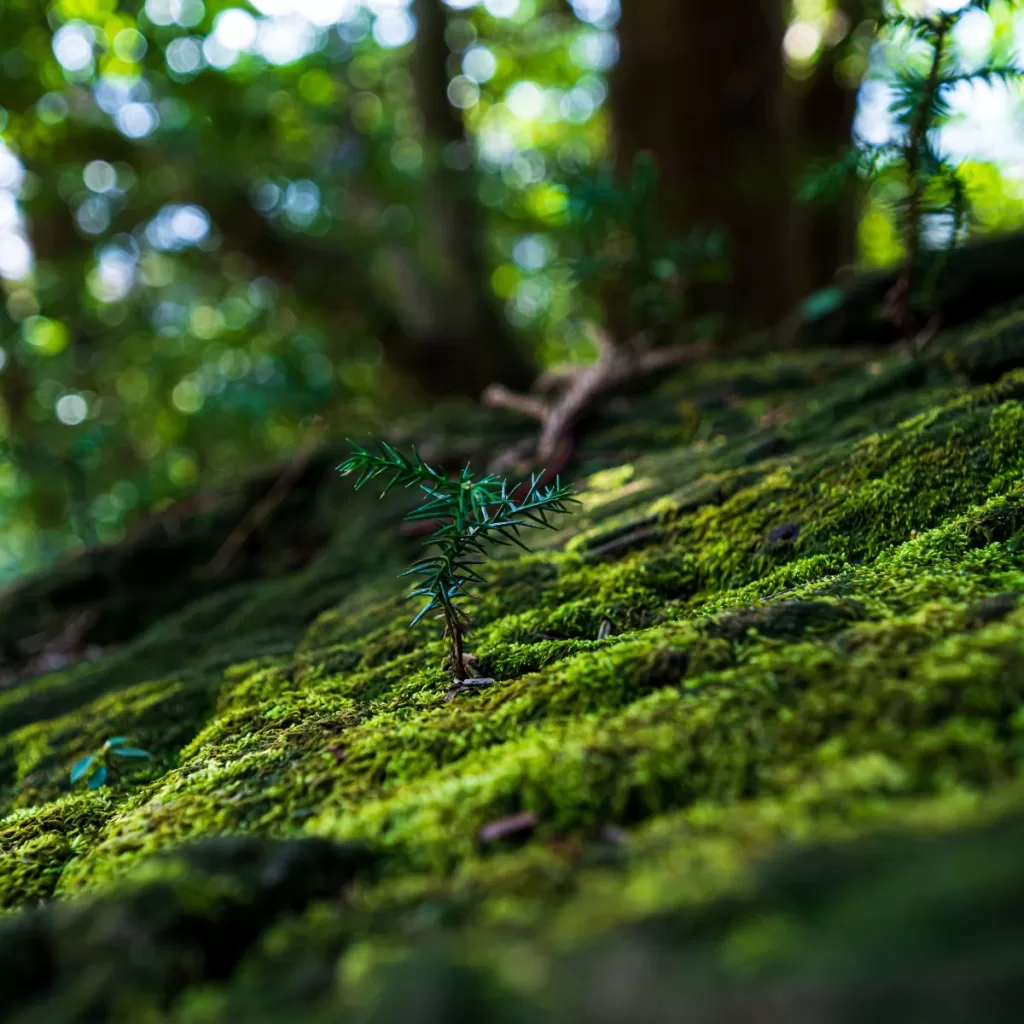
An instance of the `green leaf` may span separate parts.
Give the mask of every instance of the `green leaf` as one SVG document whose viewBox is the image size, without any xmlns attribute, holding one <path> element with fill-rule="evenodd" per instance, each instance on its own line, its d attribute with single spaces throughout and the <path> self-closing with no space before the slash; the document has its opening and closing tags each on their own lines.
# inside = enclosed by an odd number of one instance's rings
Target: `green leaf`
<svg viewBox="0 0 1024 1024">
<path fill-rule="evenodd" d="M 95 790 L 101 787 L 106 782 L 108 775 L 108 768 L 104 765 L 99 765 L 93 773 L 89 776 L 87 785 L 90 790 Z"/>
<path fill-rule="evenodd" d="M 79 760 L 71 769 L 69 777 L 72 784 L 79 782 L 90 770 L 95 760 L 94 755 L 87 755 Z"/>
<path fill-rule="evenodd" d="M 806 300 L 801 308 L 801 313 L 804 318 L 811 321 L 819 319 L 833 312 L 841 306 L 846 292 L 841 288 L 834 285 L 814 293 Z"/>
</svg>

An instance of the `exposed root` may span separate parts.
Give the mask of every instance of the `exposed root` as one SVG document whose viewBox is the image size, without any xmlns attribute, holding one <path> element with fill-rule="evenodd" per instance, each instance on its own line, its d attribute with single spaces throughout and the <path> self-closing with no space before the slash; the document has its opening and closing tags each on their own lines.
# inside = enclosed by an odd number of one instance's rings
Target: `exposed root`
<svg viewBox="0 0 1024 1024">
<path fill-rule="evenodd" d="M 592 325 L 591 332 L 598 349 L 598 360 L 591 365 L 558 367 L 540 375 L 530 395 L 516 393 L 501 385 L 491 385 L 481 398 L 486 406 L 512 410 L 539 422 L 541 431 L 535 443 L 527 447 L 520 445 L 499 454 L 490 467 L 492 472 L 502 472 L 532 453 L 535 464 L 547 467 L 559 451 L 572 443 L 574 429 L 581 418 L 601 396 L 634 379 L 673 367 L 690 364 L 706 357 L 711 351 L 710 343 L 705 341 L 668 348 L 643 349 L 641 337 L 626 349 L 618 347 L 602 329 Z"/>
</svg>

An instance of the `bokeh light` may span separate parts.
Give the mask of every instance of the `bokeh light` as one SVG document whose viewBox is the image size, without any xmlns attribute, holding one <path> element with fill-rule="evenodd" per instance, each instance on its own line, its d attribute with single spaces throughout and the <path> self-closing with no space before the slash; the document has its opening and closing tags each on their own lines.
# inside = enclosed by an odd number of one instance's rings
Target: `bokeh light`
<svg viewBox="0 0 1024 1024">
<path fill-rule="evenodd" d="M 352 417 L 376 406 L 395 384 L 382 353 L 381 309 L 405 325 L 423 315 L 424 283 L 444 280 L 445 216 L 430 185 L 436 173 L 473 207 L 484 231 L 485 283 L 524 347 L 546 362 L 579 356 L 581 340 L 567 325 L 594 305 L 566 268 L 573 247 L 575 181 L 593 175 L 610 153 L 609 79 L 620 57 L 621 0 L 445 0 L 447 59 L 435 87 L 454 115 L 443 138 L 434 138 L 437 106 L 425 117 L 416 61 L 417 6 L 408 0 L 146 0 L 144 6 L 62 0 L 0 64 L 11 113 L 0 107 L 0 338 L 7 375 L 16 365 L 28 394 L 22 429 L 42 451 L 61 453 L 77 437 L 90 451 L 88 510 L 110 535 L 149 508 L 295 448 L 308 416 Z M 1008 224 L 1023 201 L 1013 175 L 1024 179 L 1024 140 L 1012 128 L 1020 111 L 1011 91 L 996 86 L 956 89 L 950 100 L 968 115 L 946 128 L 936 143 L 946 153 L 997 160 L 999 167 L 972 169 L 987 224 Z M 794 0 L 784 39 L 786 68 L 799 87 L 848 43 L 852 25 L 832 0 Z M 893 134 L 888 106 L 905 47 L 882 44 L 855 54 L 869 70 L 856 125 L 866 138 L 882 142 Z M 994 7 L 964 19 L 955 43 L 966 66 L 1024 41 L 1024 17 Z M 75 541 L 68 517 L 52 519 L 29 474 L 0 462 L 16 482 L 10 521 L 37 516 L 50 554 Z M 891 259 L 899 234 L 871 200 L 866 218 L 869 260 Z M 4 10 L 13 27 L 28 23 L 24 4 Z"/>
</svg>

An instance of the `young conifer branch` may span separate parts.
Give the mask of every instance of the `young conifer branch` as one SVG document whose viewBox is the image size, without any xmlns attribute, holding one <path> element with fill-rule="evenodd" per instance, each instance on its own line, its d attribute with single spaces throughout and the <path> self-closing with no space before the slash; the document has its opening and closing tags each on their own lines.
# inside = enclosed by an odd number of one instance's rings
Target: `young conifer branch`
<svg viewBox="0 0 1024 1024">
<path fill-rule="evenodd" d="M 921 64 L 904 69 L 897 75 L 890 112 L 900 135 L 896 140 L 876 145 L 859 138 L 853 151 L 837 164 L 808 178 L 801 191 L 803 199 L 814 200 L 833 194 L 851 172 L 872 180 L 893 172 L 906 181 L 906 197 L 894 207 L 904 244 L 903 271 L 887 298 L 886 314 L 908 341 L 916 335 L 917 347 L 933 333 L 939 318 L 932 316 L 932 328 L 922 333 L 914 312 L 927 311 L 946 265 L 950 251 L 958 244 L 969 219 L 971 204 L 961 166 L 942 153 L 937 144 L 938 132 L 953 116 L 949 93 L 958 85 L 966 83 L 1020 82 L 1024 72 L 1010 62 L 994 59 L 979 68 L 962 68 L 953 44 L 954 33 L 961 20 L 974 10 L 988 11 L 992 0 L 972 0 L 956 10 L 914 14 L 892 13 L 882 17 L 880 25 L 928 48 Z M 947 243 L 926 266 L 924 227 L 925 217 L 942 217 L 951 224 Z"/>
<path fill-rule="evenodd" d="M 374 481 L 383 481 L 382 497 L 394 488 L 419 488 L 424 501 L 406 516 L 407 521 L 439 524 L 427 542 L 432 550 L 402 574 L 419 579 L 409 597 L 425 599 L 412 624 L 431 614 L 444 621 L 444 634 L 449 640 L 457 684 L 466 683 L 464 637 L 470 622 L 464 606 L 477 596 L 472 587 L 486 583 L 477 568 L 484 563 L 489 545 L 527 547 L 521 535 L 525 530 L 554 528 L 550 517 L 570 513 L 572 503 L 571 488 L 558 482 L 542 487 L 539 474 L 514 488 L 494 474 L 475 479 L 468 465 L 454 478 L 426 463 L 415 451 L 411 458 L 386 442 L 379 442 L 376 451 L 354 445 L 352 455 L 337 468 L 344 475 L 356 475 L 356 490 Z"/>
<path fill-rule="evenodd" d="M 914 305 L 929 305 L 932 291 L 938 284 L 950 250 L 956 245 L 969 217 L 969 199 L 961 169 L 936 147 L 936 134 L 953 116 L 948 94 L 956 85 L 964 83 L 1020 80 L 1022 73 L 1018 68 L 992 61 L 977 69 L 963 70 L 953 48 L 953 32 L 964 16 L 973 10 L 988 10 L 991 0 L 973 0 L 957 10 L 918 15 L 891 15 L 883 22 L 929 47 L 926 68 L 905 70 L 897 79 L 891 111 L 904 139 L 894 147 L 876 147 L 871 155 L 882 166 L 902 163 L 906 175 L 908 194 L 901 210 L 905 253 L 904 272 L 892 295 L 891 317 L 907 338 L 915 334 Z M 921 280 L 923 218 L 939 215 L 950 221 L 950 241 Z"/>
</svg>

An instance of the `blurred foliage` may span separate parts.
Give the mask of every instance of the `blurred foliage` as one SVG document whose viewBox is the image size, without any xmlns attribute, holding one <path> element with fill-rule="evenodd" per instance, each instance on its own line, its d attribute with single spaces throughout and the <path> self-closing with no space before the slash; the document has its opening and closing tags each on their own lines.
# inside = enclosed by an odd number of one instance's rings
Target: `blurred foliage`
<svg viewBox="0 0 1024 1024">
<path fill-rule="evenodd" d="M 887 3 L 868 75 L 868 88 L 880 86 L 875 95 L 889 106 L 894 130 L 887 139 L 870 130 L 860 138 L 844 169 L 859 170 L 866 180 L 866 203 L 859 234 L 862 259 L 866 266 L 889 266 L 907 258 L 907 214 L 914 188 L 908 169 L 908 138 L 922 112 L 928 125 L 914 144 L 924 186 L 917 214 L 925 248 L 938 248 L 961 241 L 966 235 L 1018 229 L 1024 220 L 1024 185 L 1017 166 L 1009 176 L 994 165 L 964 155 L 960 134 L 986 105 L 998 110 L 1007 95 L 1014 99 L 1014 120 L 1006 126 L 1019 143 L 1013 159 L 1019 164 L 1024 152 L 1021 148 L 1019 44 L 1022 21 L 1017 1 L 968 0 L 960 4 Z M 939 31 L 943 38 L 937 66 L 938 82 L 929 90 L 928 79 Z M 807 183 L 808 191 L 827 186 L 827 174 Z M 832 183 L 844 168 L 832 168 Z M 971 113 L 964 113 L 964 100 L 969 100 Z"/>
<path fill-rule="evenodd" d="M 644 154 L 637 158 L 630 179 L 620 184 L 608 170 L 579 180 L 571 190 L 566 250 L 570 255 L 574 279 L 598 311 L 621 310 L 627 333 L 677 326 L 690 310 L 688 302 L 692 287 L 722 281 L 729 277 L 725 238 L 721 232 L 694 233 L 684 238 L 673 238 L 659 219 L 659 172 L 651 156 Z"/>
<path fill-rule="evenodd" d="M 0 152 L 0 271 L 8 279 L 0 323 L 5 460 L 0 469 L 0 574 L 41 563 L 70 543 L 118 539 L 133 516 L 294 448 L 307 420 L 319 413 L 332 424 L 368 426 L 394 393 L 379 339 L 398 250 L 422 264 L 430 254 L 416 251 L 426 180 L 438 167 L 478 168 L 471 184 L 487 216 L 493 287 L 515 325 L 544 353 L 563 355 L 576 340 L 565 324 L 574 304 L 549 235 L 567 208 L 561 176 L 592 164 L 604 147 L 605 127 L 598 113 L 607 91 L 602 72 L 614 55 L 612 4 L 577 4 L 588 23 L 560 2 L 497 3 L 449 13 L 450 97 L 462 109 L 479 154 L 468 142 L 433 151 L 425 135 L 408 64 L 413 20 L 403 4 L 350 2 L 233 4 L 192 0 L 62 0 L 51 5 L 15 0 L 0 11 L 3 148 Z"/>
<path fill-rule="evenodd" d="M 953 119 L 952 97 L 957 87 L 1000 84 L 1017 86 L 1024 81 L 1024 73 L 1013 63 L 1012 54 L 995 51 L 987 61 L 971 66 L 955 48 L 955 33 L 972 15 L 989 15 L 993 0 L 970 0 L 954 11 L 927 11 L 916 14 L 891 13 L 881 23 L 902 44 L 903 62 L 896 73 L 889 110 L 896 135 L 893 140 L 875 144 L 861 139 L 843 164 L 852 171 L 859 171 L 870 180 L 885 181 L 896 187 L 889 198 L 892 217 L 903 242 L 907 311 L 899 316 L 906 322 L 911 306 L 926 315 L 945 264 L 945 255 L 963 238 L 973 212 L 970 178 L 963 173 L 962 164 L 940 148 L 940 133 Z M 924 267 L 920 258 L 930 250 L 939 253 Z M 824 179 L 835 177 L 835 170 Z"/>
<path fill-rule="evenodd" d="M 411 0 L 7 0 L 0 9 L 0 336 L 0 577 L 31 569 L 78 545 L 117 540 L 141 516 L 295 449 L 314 416 L 349 430 L 375 429 L 405 396 L 384 355 L 396 297 L 411 279 L 431 280 L 430 180 L 449 173 L 483 214 L 485 275 L 510 324 L 541 365 L 587 352 L 574 318 L 607 303 L 611 281 L 640 325 L 670 321 L 685 313 L 686 275 L 720 266 L 712 239 L 655 239 L 640 228 L 651 221 L 652 180 L 642 175 L 616 191 L 602 173 L 608 148 L 607 75 L 616 60 L 619 0 L 448 0 L 447 100 L 463 116 L 464 139 L 431 139 L 411 61 L 416 25 Z M 842 14 L 831 1 L 795 3 L 785 51 L 794 76 L 804 75 L 828 40 Z M 968 167 L 979 224 L 999 229 L 1020 221 L 1024 198 L 993 169 Z M 867 262 L 891 261 L 898 246 L 882 204 L 885 182 L 872 185 L 862 237 Z M 995 4 L 991 16 L 1000 46 L 1014 35 L 1007 5 Z M 887 42 L 874 64 L 880 76 L 899 56 Z"/>
</svg>

